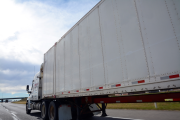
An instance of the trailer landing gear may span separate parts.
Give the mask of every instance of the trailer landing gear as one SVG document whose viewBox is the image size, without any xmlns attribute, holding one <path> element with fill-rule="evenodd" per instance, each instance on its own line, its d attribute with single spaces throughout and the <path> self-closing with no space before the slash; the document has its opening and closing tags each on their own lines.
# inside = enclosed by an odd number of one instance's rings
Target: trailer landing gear
<svg viewBox="0 0 180 120">
<path fill-rule="evenodd" d="M 77 116 L 76 120 L 80 120 L 80 115 L 81 109 L 78 107 L 81 105 L 80 100 L 81 102 L 81 98 L 77 98 L 76 97 L 75 102 L 77 106 L 76 105 Z"/>
<path fill-rule="evenodd" d="M 102 103 L 102 115 L 100 116 L 104 117 L 108 115 L 106 113 L 106 109 L 107 103 L 105 106 L 105 103 Z"/>
</svg>

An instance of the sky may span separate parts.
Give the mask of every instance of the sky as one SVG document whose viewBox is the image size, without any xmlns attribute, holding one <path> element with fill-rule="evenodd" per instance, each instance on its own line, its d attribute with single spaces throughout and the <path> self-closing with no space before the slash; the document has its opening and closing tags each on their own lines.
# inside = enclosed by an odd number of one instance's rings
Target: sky
<svg viewBox="0 0 180 120">
<path fill-rule="evenodd" d="M 26 91 L 26 84 L 31 86 L 34 74 L 38 72 L 43 61 L 44 54 L 51 47 L 80 19 L 93 7 L 101 0 L 0 0 L 0 97 L 6 98 L 15 97 L 27 97 L 28 95 Z"/>
</svg>

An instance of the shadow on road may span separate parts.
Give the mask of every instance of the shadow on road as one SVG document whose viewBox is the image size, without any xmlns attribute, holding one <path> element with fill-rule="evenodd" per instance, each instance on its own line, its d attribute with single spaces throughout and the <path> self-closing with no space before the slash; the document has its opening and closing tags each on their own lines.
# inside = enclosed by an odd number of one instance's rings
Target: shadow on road
<svg viewBox="0 0 180 120">
<path fill-rule="evenodd" d="M 28 115 L 36 117 L 38 119 L 42 120 L 41 117 L 41 112 L 32 112 Z"/>
<path fill-rule="evenodd" d="M 81 119 L 84 120 L 132 120 L 130 119 L 117 118 L 107 117 L 94 116 L 91 118 Z M 35 117 L 40 120 L 42 120 L 41 117 L 41 112 L 33 112 L 28 115 Z"/>
<path fill-rule="evenodd" d="M 85 120 L 131 120 L 133 119 L 129 119 L 117 118 L 107 117 L 109 116 L 105 117 L 95 116 L 93 117 Z"/>
</svg>

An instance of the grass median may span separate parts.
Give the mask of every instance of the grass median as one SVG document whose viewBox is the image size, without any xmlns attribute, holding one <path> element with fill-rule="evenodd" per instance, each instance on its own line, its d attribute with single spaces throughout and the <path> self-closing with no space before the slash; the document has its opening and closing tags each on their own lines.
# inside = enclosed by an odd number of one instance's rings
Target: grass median
<svg viewBox="0 0 180 120">
<path fill-rule="evenodd" d="M 130 109 L 145 110 L 180 110 L 180 102 L 157 102 L 156 105 L 157 103 L 157 107 L 156 109 L 154 103 L 115 103 L 107 104 L 107 109 Z"/>
<path fill-rule="evenodd" d="M 11 103 L 22 104 L 26 104 L 27 98 L 25 98 L 19 101 L 15 101 Z"/>
</svg>

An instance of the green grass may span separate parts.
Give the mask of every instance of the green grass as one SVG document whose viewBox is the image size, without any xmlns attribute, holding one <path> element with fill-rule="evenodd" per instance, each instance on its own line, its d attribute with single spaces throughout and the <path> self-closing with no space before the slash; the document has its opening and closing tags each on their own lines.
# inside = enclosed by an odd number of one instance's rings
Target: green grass
<svg viewBox="0 0 180 120">
<path fill-rule="evenodd" d="M 26 104 L 27 98 L 25 98 L 19 101 L 15 101 L 11 103 L 22 104 Z"/>
<path fill-rule="evenodd" d="M 155 108 L 154 103 L 117 103 L 107 104 L 107 109 L 135 109 L 150 110 L 180 110 L 180 102 L 158 102 L 157 104 L 157 108 Z"/>
</svg>

